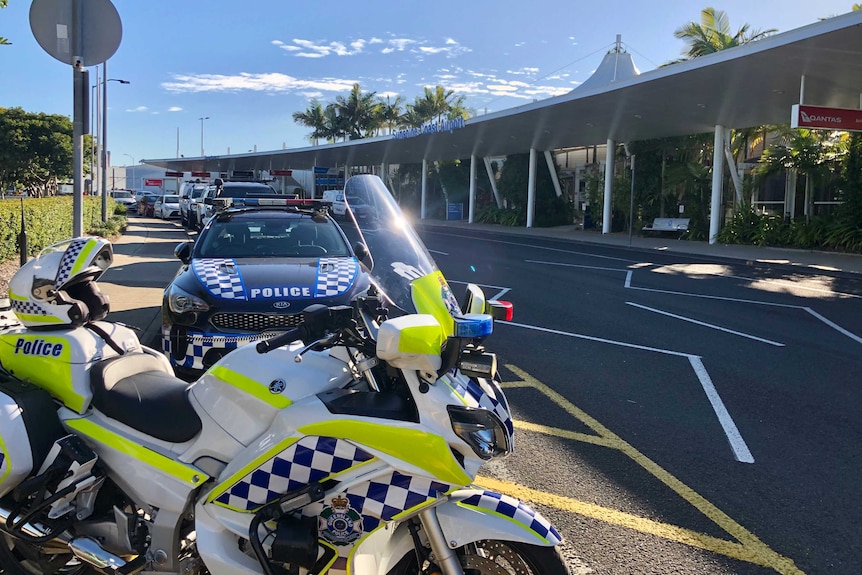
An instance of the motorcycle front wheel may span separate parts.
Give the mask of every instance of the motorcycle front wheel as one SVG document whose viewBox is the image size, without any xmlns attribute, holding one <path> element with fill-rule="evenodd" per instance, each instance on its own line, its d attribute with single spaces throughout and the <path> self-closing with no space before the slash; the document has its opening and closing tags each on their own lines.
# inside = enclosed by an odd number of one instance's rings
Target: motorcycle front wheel
<svg viewBox="0 0 862 575">
<path fill-rule="evenodd" d="M 545 547 L 505 541 L 491 540 L 484 540 L 459 548 L 458 553 L 465 575 L 571 575 L 557 547 Z M 428 572 L 429 565 L 427 561 L 420 568 L 416 556 L 407 556 L 389 574 L 394 575 L 421 575 Z"/>
<path fill-rule="evenodd" d="M 57 546 L 31 544 L 4 534 L 0 534 L 0 569 L 6 575 L 82 575 L 89 567 L 73 556 L 69 551 Z"/>
</svg>

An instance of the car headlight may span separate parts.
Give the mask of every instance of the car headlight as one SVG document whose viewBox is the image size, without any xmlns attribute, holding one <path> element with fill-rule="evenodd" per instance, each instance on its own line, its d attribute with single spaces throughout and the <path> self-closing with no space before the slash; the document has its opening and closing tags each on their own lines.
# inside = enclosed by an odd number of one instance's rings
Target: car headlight
<svg viewBox="0 0 862 575">
<path fill-rule="evenodd" d="M 508 435 L 501 420 L 491 411 L 484 409 L 449 405 L 448 409 L 453 429 L 456 435 L 466 442 L 480 458 L 487 460 L 497 456 L 504 455 L 510 452 L 510 447 L 508 443 Z"/>
<path fill-rule="evenodd" d="M 189 293 L 172 284 L 168 289 L 168 304 L 171 311 L 178 314 L 182 314 L 188 312 L 200 312 L 209 310 L 209 305 L 202 299 Z"/>
</svg>

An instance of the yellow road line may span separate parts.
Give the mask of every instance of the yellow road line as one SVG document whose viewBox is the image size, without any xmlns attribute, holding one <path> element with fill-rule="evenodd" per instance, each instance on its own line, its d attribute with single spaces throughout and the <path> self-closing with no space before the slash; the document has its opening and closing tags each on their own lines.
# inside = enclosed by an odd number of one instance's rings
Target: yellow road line
<svg viewBox="0 0 862 575">
<path fill-rule="evenodd" d="M 516 420 L 513 422 L 515 428 L 564 438 L 611 448 L 616 448 L 614 443 L 602 437 L 596 436 L 554 428 L 538 424 Z"/>
<path fill-rule="evenodd" d="M 771 567 L 762 558 L 740 543 L 731 542 L 673 525 L 659 522 L 574 499 L 531 489 L 521 485 L 504 482 L 479 475 L 474 482 L 480 486 L 493 491 L 536 503 L 553 507 L 583 516 L 624 527 L 733 558 L 766 567 Z"/>
<path fill-rule="evenodd" d="M 505 366 L 524 381 L 518 382 L 507 382 L 504 387 L 531 387 L 541 392 L 568 413 L 591 429 L 611 447 L 622 452 L 679 495 L 742 544 L 758 559 L 755 563 L 768 566 L 783 575 L 805 575 L 795 565 L 793 561 L 775 552 L 752 533 L 740 525 L 710 502 L 633 447 L 569 401 L 561 395 L 514 365 Z M 555 429 L 553 435 L 564 437 L 563 433 L 573 433 Z"/>
</svg>

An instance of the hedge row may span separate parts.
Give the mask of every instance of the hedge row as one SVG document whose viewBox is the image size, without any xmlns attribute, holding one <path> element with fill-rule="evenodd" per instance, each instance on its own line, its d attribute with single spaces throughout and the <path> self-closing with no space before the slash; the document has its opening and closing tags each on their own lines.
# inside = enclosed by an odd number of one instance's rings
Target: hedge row
<svg viewBox="0 0 862 575">
<path fill-rule="evenodd" d="M 73 237 L 73 197 L 63 197 L 10 199 L 0 201 L 0 261 L 19 258 L 18 236 L 21 230 L 22 201 L 28 244 L 28 255 L 34 255 L 46 246 Z M 125 226 L 125 207 L 109 199 L 109 222 L 101 222 L 102 197 L 85 197 L 83 204 L 83 228 L 87 234 L 109 237 L 122 231 Z"/>
</svg>

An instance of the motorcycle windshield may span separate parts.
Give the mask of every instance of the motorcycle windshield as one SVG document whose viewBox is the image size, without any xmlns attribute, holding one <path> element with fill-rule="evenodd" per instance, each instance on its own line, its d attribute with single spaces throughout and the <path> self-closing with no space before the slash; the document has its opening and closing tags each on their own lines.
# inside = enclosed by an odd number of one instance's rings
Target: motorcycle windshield
<svg viewBox="0 0 862 575">
<path fill-rule="evenodd" d="M 445 279 L 410 223 L 380 178 L 373 174 L 353 175 L 345 184 L 344 197 L 347 204 L 348 222 L 343 226 L 351 242 L 359 241 L 365 244 L 374 263 L 369 273 L 377 287 L 393 305 L 407 313 L 433 314 L 448 335 L 453 331 L 453 315 L 461 315 L 461 310 Z"/>
</svg>

